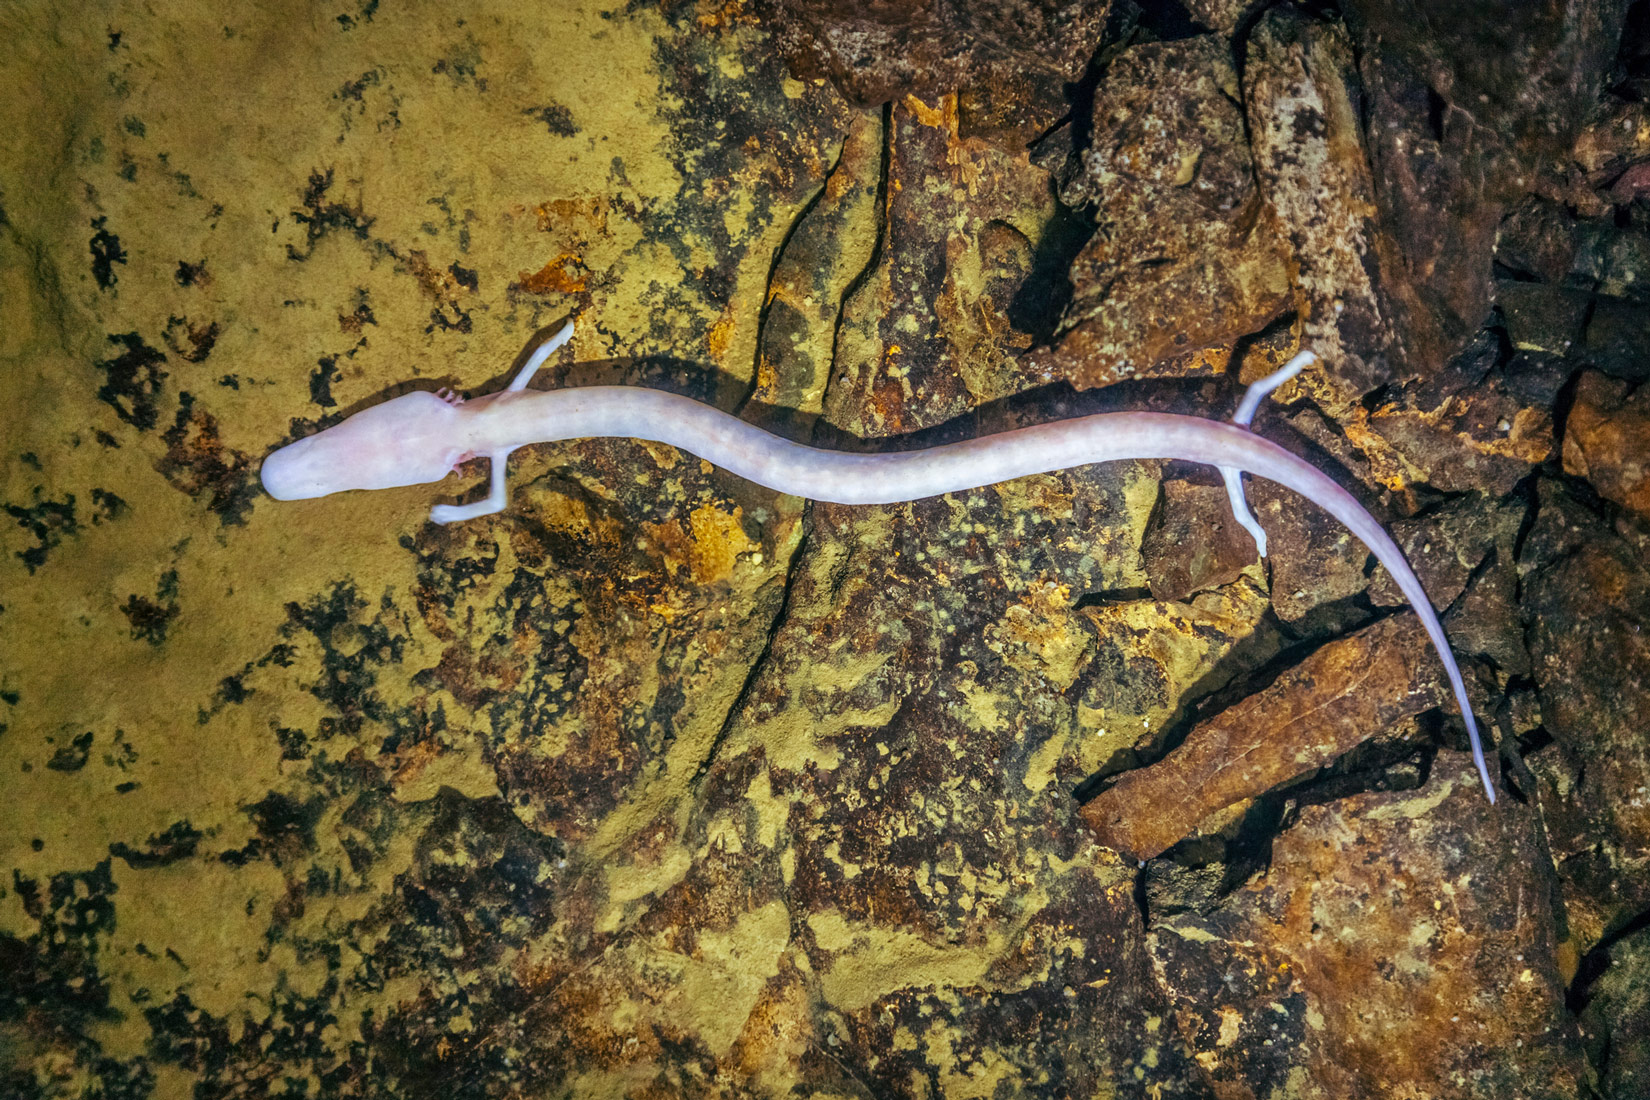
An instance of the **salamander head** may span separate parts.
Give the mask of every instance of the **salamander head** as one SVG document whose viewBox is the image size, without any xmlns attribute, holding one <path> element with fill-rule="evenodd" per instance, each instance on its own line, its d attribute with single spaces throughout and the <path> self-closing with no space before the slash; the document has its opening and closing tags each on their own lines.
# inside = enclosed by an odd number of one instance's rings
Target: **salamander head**
<svg viewBox="0 0 1650 1100">
<path fill-rule="evenodd" d="M 379 489 L 440 481 L 464 455 L 459 424 L 460 410 L 432 393 L 417 390 L 363 410 L 336 425 L 277 450 L 265 459 L 260 474 L 265 491 L 278 500 L 306 499 L 352 489 Z"/>
</svg>

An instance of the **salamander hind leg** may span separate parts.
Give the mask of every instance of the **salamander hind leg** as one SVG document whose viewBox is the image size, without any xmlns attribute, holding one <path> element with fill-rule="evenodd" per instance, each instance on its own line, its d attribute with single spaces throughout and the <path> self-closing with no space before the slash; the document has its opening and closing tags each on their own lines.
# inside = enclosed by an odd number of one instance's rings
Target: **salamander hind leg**
<svg viewBox="0 0 1650 1100">
<path fill-rule="evenodd" d="M 1232 419 L 1233 423 L 1249 429 L 1256 411 L 1266 396 L 1300 373 L 1302 369 L 1318 361 L 1316 353 L 1310 350 L 1303 350 L 1290 359 L 1284 366 L 1254 382 L 1247 389 Z"/>
<path fill-rule="evenodd" d="M 1269 394 L 1294 377 L 1305 367 L 1317 361 L 1317 355 L 1310 350 L 1302 350 L 1282 367 L 1251 384 L 1247 389 L 1233 417 L 1233 423 L 1248 429 L 1260 404 Z M 1267 556 L 1267 540 L 1265 532 L 1247 505 L 1242 480 L 1242 472 L 1236 468 L 1221 466 L 1220 470 L 1228 495 L 1234 518 L 1253 537 L 1259 556 Z"/>
<path fill-rule="evenodd" d="M 1228 494 L 1231 509 L 1238 524 L 1252 535 L 1259 557 L 1267 557 L 1267 535 L 1247 505 L 1242 480 L 1242 471 L 1234 467 L 1220 466 L 1219 469 Z"/>
<path fill-rule="evenodd" d="M 507 387 L 507 391 L 518 391 L 524 389 L 538 369 L 553 353 L 569 341 L 574 333 L 574 320 L 569 320 L 560 330 L 535 349 L 521 369 Z"/>
</svg>

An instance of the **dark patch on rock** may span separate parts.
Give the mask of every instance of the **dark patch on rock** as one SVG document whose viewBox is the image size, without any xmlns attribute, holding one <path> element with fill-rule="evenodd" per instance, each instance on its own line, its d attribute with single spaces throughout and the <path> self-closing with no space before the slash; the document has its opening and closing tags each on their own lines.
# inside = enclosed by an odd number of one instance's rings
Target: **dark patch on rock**
<svg viewBox="0 0 1650 1100">
<path fill-rule="evenodd" d="M 185 391 L 179 393 L 179 407 L 173 425 L 162 434 L 168 450 L 155 464 L 155 468 L 175 488 L 193 498 L 210 492 L 207 505 L 223 526 L 243 525 L 254 500 L 261 492 L 250 456 L 222 444 L 217 417 L 197 406 L 194 395 Z"/>
<path fill-rule="evenodd" d="M 159 579 L 154 599 L 132 593 L 119 608 L 130 624 L 133 639 L 143 641 L 155 647 L 164 643 L 170 624 L 180 611 L 176 598 L 178 593 L 178 576 L 176 570 L 167 570 Z"/>
<path fill-rule="evenodd" d="M 476 271 L 465 268 L 455 262 L 448 266 L 448 272 L 459 286 L 471 292 L 479 290 L 479 277 Z"/>
<path fill-rule="evenodd" d="M 289 259 L 303 261 L 309 258 L 319 240 L 333 232 L 345 232 L 362 241 L 367 240 L 374 219 L 366 215 L 359 199 L 354 204 L 329 198 L 329 194 L 334 182 L 334 169 L 328 168 L 324 172 L 311 171 L 306 188 L 299 200 L 301 206 L 291 214 L 294 220 L 305 228 L 306 244 L 302 251 L 291 245 L 286 246 Z"/>
<path fill-rule="evenodd" d="M 527 116 L 536 119 L 545 125 L 547 132 L 556 137 L 569 138 L 577 135 L 580 131 L 573 118 L 572 112 L 565 105 L 552 104 L 543 107 L 524 109 L 522 113 Z"/>
<path fill-rule="evenodd" d="M 319 651 L 320 678 L 309 686 L 309 692 L 335 712 L 321 721 L 322 734 L 357 734 L 364 718 L 396 727 L 415 718 L 392 713 L 375 690 L 380 668 L 398 666 L 408 639 L 393 615 L 368 616 L 370 605 L 350 582 L 337 582 L 305 604 L 295 602 L 287 604 L 288 623 L 281 628 L 285 637 L 301 631 L 310 635 Z"/>
<path fill-rule="evenodd" d="M 80 770 L 87 764 L 95 735 L 89 730 L 75 736 L 68 745 L 59 746 L 45 765 L 51 770 L 66 773 L 72 773 Z"/>
<path fill-rule="evenodd" d="M 283 987 L 272 991 L 261 1010 L 231 1029 L 229 1020 L 216 1017 L 195 1005 L 185 992 L 162 1004 L 141 1010 L 151 1030 L 150 1051 L 154 1061 L 177 1066 L 194 1074 L 203 1093 L 225 1093 L 252 1083 L 253 1089 L 272 1092 L 277 1086 L 278 1067 L 301 1068 L 316 1079 L 323 1094 L 338 1095 L 346 1083 L 361 1078 L 364 1070 L 329 1050 L 323 1035 L 338 1022 L 341 993 L 339 979 L 331 976 L 312 997 Z"/>
<path fill-rule="evenodd" d="M 413 871 L 402 882 L 403 898 L 419 897 L 420 906 L 434 906 L 440 917 L 423 933 L 439 935 L 464 951 L 464 965 L 483 968 L 542 933 L 555 918 L 558 885 L 565 871 L 563 843 L 528 830 L 500 799 L 466 799 L 450 789 L 442 789 L 434 804 L 434 814 L 419 841 Z"/>
<path fill-rule="evenodd" d="M 331 385 L 342 377 L 337 364 L 338 356 L 328 355 L 320 358 L 317 362 L 317 369 L 310 373 L 309 386 L 311 402 L 323 408 L 334 408 L 338 405 L 331 393 Z"/>
<path fill-rule="evenodd" d="M 662 117 L 669 127 L 668 154 L 681 173 L 682 185 L 668 202 L 635 220 L 645 240 L 670 251 L 686 267 L 703 267 L 707 253 L 715 258 L 710 270 L 682 290 L 682 302 L 673 304 L 668 294 L 657 304 L 659 344 L 691 360 L 705 355 L 681 344 L 679 330 L 670 319 L 674 309 L 719 312 L 727 289 L 735 285 L 746 252 L 782 212 L 788 212 L 818 186 L 826 171 L 816 158 L 846 126 L 842 102 L 823 96 L 786 97 L 783 60 L 765 36 L 737 39 L 719 27 L 707 35 L 689 6 L 671 7 L 665 12 L 678 31 L 655 38 L 655 63 L 667 106 Z M 741 224 L 730 222 L 722 205 L 722 186 L 702 187 L 699 180 L 743 180 L 754 200 Z M 721 61 L 732 51 L 743 71 L 734 77 Z M 734 24 L 750 16 L 722 15 Z"/>
<path fill-rule="evenodd" d="M 116 926 L 116 889 L 107 858 L 89 870 L 54 872 L 46 883 L 13 869 L 9 886 L 25 917 L 12 931 L 0 932 L 0 973 L 0 1038 L 13 1050 L 55 1049 L 79 1060 L 97 1076 L 113 1081 L 143 1077 L 142 1059 L 124 1068 L 102 1058 L 99 1046 L 90 1036 L 98 1026 L 118 1019 L 99 957 L 104 943 Z M 38 1083 L 31 1067 L 22 1079 L 12 1064 L 0 1070 L 0 1085 L 19 1086 L 7 1095 L 36 1096 Z M 34 921 L 34 930 L 25 933 L 20 926 Z"/>
<path fill-rule="evenodd" d="M 363 288 L 358 288 L 353 296 L 354 308 L 348 313 L 339 315 L 340 332 L 359 337 L 367 324 L 377 325 L 377 321 L 368 301 L 368 292 Z"/>
<path fill-rule="evenodd" d="M 124 347 L 124 351 L 115 357 L 98 361 L 96 365 L 105 374 L 105 383 L 98 389 L 98 398 L 111 406 L 122 420 L 141 430 L 153 429 L 158 419 L 158 397 L 162 382 L 169 374 L 160 366 L 167 361 L 164 354 L 146 344 L 136 331 L 107 336 L 107 342 Z"/>
<path fill-rule="evenodd" d="M 386 937 L 374 957 L 377 982 L 417 976 L 425 984 L 422 994 L 372 1024 L 376 1056 L 415 1095 L 450 1087 L 456 1079 L 499 1085 L 532 1077 L 541 1085 L 558 1080 L 568 1071 L 564 1059 L 567 1030 L 579 1030 L 595 1022 L 564 1018 L 557 1010 L 568 971 L 557 970 L 536 976 L 500 966 L 505 959 L 529 950 L 558 918 L 569 871 L 562 844 L 527 830 L 499 799 L 469 799 L 445 788 L 428 805 L 415 810 L 421 821 L 401 820 L 409 810 L 381 797 L 359 800 L 347 812 L 345 822 L 373 837 L 370 847 L 386 852 L 409 826 L 420 828 L 413 866 L 398 879 L 399 890 L 369 917 L 362 928 Z M 524 1061 L 508 1053 L 523 1043 L 533 1052 Z M 447 982 L 430 982 L 433 975 L 449 975 Z"/>
<path fill-rule="evenodd" d="M 217 321 L 200 324 L 189 321 L 186 317 L 170 316 L 163 334 L 164 340 L 173 353 L 188 362 L 197 363 L 204 361 L 210 354 L 221 332 L 221 327 Z"/>
<path fill-rule="evenodd" d="M 195 263 L 180 260 L 174 276 L 174 280 L 179 287 L 206 286 L 212 285 L 212 278 L 207 268 L 207 262 L 205 258 Z"/>
<path fill-rule="evenodd" d="M 434 301 L 426 332 L 449 331 L 468 333 L 472 331 L 471 313 L 460 306 L 466 295 L 476 292 L 478 281 L 475 273 L 461 267 L 455 262 L 443 268 L 431 262 L 425 251 L 415 249 L 400 258 L 407 269 L 418 281 L 425 294 Z"/>
<path fill-rule="evenodd" d="M 155 1060 L 198 1073 L 215 1074 L 224 1070 L 233 1047 L 227 1021 L 216 1018 L 194 1005 L 187 993 L 180 993 L 165 1004 L 143 1008 L 142 1013 L 151 1030 L 150 1051 Z"/>
<path fill-rule="evenodd" d="M 144 869 L 163 866 L 193 857 L 203 834 L 185 819 L 174 823 L 159 834 L 151 834 L 142 848 L 135 848 L 123 842 L 116 842 L 110 845 L 110 855 L 121 859 L 134 869 Z"/>
<path fill-rule="evenodd" d="M 93 522 L 94 526 L 106 521 L 112 521 L 122 517 L 130 510 L 127 502 L 117 495 L 107 490 L 94 488 L 90 494 L 94 505 Z"/>
<path fill-rule="evenodd" d="M 100 290 L 110 290 L 119 279 L 114 270 L 114 264 L 127 264 L 127 256 L 118 237 L 106 230 L 107 217 L 101 216 L 92 219 L 91 225 L 96 231 L 90 240 L 90 249 L 92 256 L 92 274 Z"/>
<path fill-rule="evenodd" d="M 243 848 L 222 853 L 219 858 L 226 863 L 241 865 L 251 861 L 268 859 L 277 866 L 290 867 L 313 852 L 316 846 L 315 829 L 326 809 L 327 797 L 320 792 L 301 802 L 280 792 L 270 791 L 265 798 L 242 809 L 255 826 L 256 834 Z"/>
<path fill-rule="evenodd" d="M 66 493 L 62 500 L 40 499 L 37 490 L 35 503 L 28 506 L 4 504 L 4 511 L 16 521 L 17 526 L 24 528 L 35 541 L 35 545 L 16 552 L 15 556 L 23 563 L 31 575 L 44 564 L 50 552 L 62 543 L 65 538 L 77 534 L 80 529 L 75 510 L 75 495 Z"/>
</svg>

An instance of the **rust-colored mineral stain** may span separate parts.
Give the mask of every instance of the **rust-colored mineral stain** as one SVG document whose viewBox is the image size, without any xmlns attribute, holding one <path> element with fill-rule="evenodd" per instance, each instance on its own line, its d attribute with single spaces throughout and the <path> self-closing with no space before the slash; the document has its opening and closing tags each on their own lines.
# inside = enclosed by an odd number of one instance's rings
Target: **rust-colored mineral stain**
<svg viewBox="0 0 1650 1100">
<path fill-rule="evenodd" d="M 583 263 L 577 254 L 570 252 L 563 252 L 551 260 L 535 273 L 520 272 L 516 284 L 522 289 L 533 294 L 545 294 L 560 293 L 564 294 L 581 293 L 587 290 Z"/>
<path fill-rule="evenodd" d="M 711 326 L 707 335 L 708 344 L 712 359 L 717 363 L 724 362 L 728 349 L 732 345 L 737 329 L 736 320 L 730 316 L 723 316 Z"/>
<path fill-rule="evenodd" d="M 1389 618 L 1321 648 L 1265 689 L 1198 725 L 1179 749 L 1159 763 L 1129 774 L 1081 808 L 1080 815 L 1106 845 L 1140 858 L 1150 858 L 1171 847 L 1211 813 L 1261 793 L 1290 778 L 1326 764 L 1397 721 L 1441 704 L 1446 699 L 1438 668 L 1416 616 L 1406 614 Z"/>
</svg>

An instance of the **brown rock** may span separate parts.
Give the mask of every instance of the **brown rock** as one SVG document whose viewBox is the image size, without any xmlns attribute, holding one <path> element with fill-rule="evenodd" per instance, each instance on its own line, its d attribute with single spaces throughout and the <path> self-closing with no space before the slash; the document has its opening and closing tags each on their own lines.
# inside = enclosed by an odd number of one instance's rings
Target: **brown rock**
<svg viewBox="0 0 1650 1100">
<path fill-rule="evenodd" d="M 1650 157 L 1650 102 L 1614 100 L 1608 103 L 1589 120 L 1576 139 L 1571 152 L 1574 161 L 1596 188 L 1618 179 L 1624 171 Z"/>
<path fill-rule="evenodd" d="M 1489 807 L 1480 795 L 1469 759 L 1449 754 L 1436 760 L 1427 785 L 1419 791 L 1364 794 L 1308 809 L 1273 842 L 1269 869 L 1213 910 L 1179 913 L 1156 922 L 1150 939 L 1160 976 L 1174 1003 L 1173 1020 L 1215 1095 L 1229 1100 L 1285 1095 L 1310 1100 L 1351 1097 L 1581 1097 L 1586 1072 L 1575 1023 L 1565 1010 L 1563 980 L 1556 962 L 1558 919 L 1536 813 L 1511 798 Z"/>
<path fill-rule="evenodd" d="M 777 44 L 800 74 L 828 77 L 851 103 L 868 106 L 911 95 L 931 99 L 961 91 L 983 129 L 1006 129 L 1028 142 L 1067 110 L 1062 85 L 1079 78 L 1100 42 L 1112 0 L 989 0 L 983 3 L 951 4 L 925 0 L 884 0 L 871 6 L 844 0 L 771 0 L 767 12 Z"/>
<path fill-rule="evenodd" d="M 1174 479 L 1163 482 L 1163 497 L 1141 548 L 1153 598 L 1162 601 L 1180 601 L 1196 592 L 1233 581 L 1258 557 L 1252 537 L 1233 520 L 1229 499 L 1223 486 Z"/>
<path fill-rule="evenodd" d="M 1430 378 L 1385 391 L 1367 418 L 1369 427 L 1393 447 L 1405 469 L 1406 481 L 1420 480 L 1446 492 L 1478 491 L 1498 495 L 1506 493 L 1551 455 L 1554 445 L 1550 389 L 1537 384 L 1535 393 L 1522 393 L 1509 368 L 1500 367 L 1498 342 L 1486 335 Z M 1388 487 L 1397 490 L 1403 483 L 1389 480 Z"/>
<path fill-rule="evenodd" d="M 1496 246 L 1495 261 L 1510 270 L 1534 277 L 1545 283 L 1557 284 L 1570 272 L 1576 250 L 1576 230 L 1574 217 L 1563 204 L 1550 200 L 1531 197 L 1512 209 L 1500 224 Z"/>
<path fill-rule="evenodd" d="M 1526 676 L 1530 664 L 1517 602 L 1519 582 L 1516 548 L 1521 528 L 1528 516 L 1524 499 L 1498 499 L 1475 493 L 1461 494 L 1415 518 L 1395 521 L 1388 528 L 1438 610 L 1450 609 L 1444 623 L 1457 653 L 1487 655 L 1502 672 Z M 1382 567 L 1371 576 L 1367 598 L 1377 606 L 1402 607 L 1409 602 Z"/>
<path fill-rule="evenodd" d="M 1402 719 L 1438 705 L 1448 697 L 1441 685 L 1440 668 L 1414 615 L 1392 617 L 1323 647 L 1278 678 L 1273 684 L 1198 725 L 1177 750 L 1159 764 L 1124 775 L 1116 784 L 1083 806 L 1079 813 L 1107 845 L 1141 859 L 1155 856 L 1188 834 L 1206 816 L 1327 763 Z"/>
<path fill-rule="evenodd" d="M 1568 353 L 1581 334 L 1582 324 L 1590 297 L 1586 292 L 1566 287 L 1519 281 L 1501 280 L 1495 286 L 1495 298 L 1506 324 L 1508 336 L 1518 349 L 1562 355 Z"/>
<path fill-rule="evenodd" d="M 1379 207 L 1380 234 L 1376 238 L 1383 291 L 1395 326 L 1396 347 L 1408 372 L 1431 373 L 1457 352 L 1484 320 L 1490 301 L 1491 258 L 1502 210 L 1529 190 L 1533 177 L 1566 155 L 1583 118 L 1596 99 L 1621 29 L 1625 0 L 1579 5 L 1558 0 L 1540 0 L 1500 8 L 1492 19 L 1462 10 L 1457 17 L 1438 17 L 1417 0 L 1357 0 L 1346 7 L 1347 23 L 1360 54 L 1358 66 L 1367 96 L 1367 139 Z"/>
<path fill-rule="evenodd" d="M 1564 472 L 1587 479 L 1601 495 L 1642 518 L 1650 519 L 1650 392 L 1591 371 L 1582 374 L 1565 427 L 1563 450 Z"/>
<path fill-rule="evenodd" d="M 1627 298 L 1599 295 L 1594 298 L 1582 342 L 1581 356 L 1590 364 L 1614 376 L 1640 382 L 1650 380 L 1650 285 L 1645 284 L 1643 274 L 1639 274 L 1635 298 Z M 1645 259 L 1650 260 L 1650 250 L 1645 250 Z"/>
<path fill-rule="evenodd" d="M 1368 583 L 1367 568 L 1370 556 L 1367 548 L 1338 521 L 1290 490 L 1258 478 L 1248 480 L 1248 496 L 1255 516 L 1268 535 L 1271 603 L 1279 618 L 1287 623 L 1298 624 L 1322 608 L 1331 607 L 1364 590 Z M 1334 622 L 1323 624 L 1338 630 Z"/>
<path fill-rule="evenodd" d="M 1303 339 L 1323 357 L 1326 371 L 1350 397 L 1364 393 L 1393 375 L 1388 356 L 1393 342 L 1390 313 L 1379 292 L 1380 278 L 1373 184 L 1363 148 L 1355 92 L 1357 76 L 1350 44 L 1340 26 L 1308 20 L 1285 8 L 1274 8 L 1258 23 L 1249 39 L 1243 82 L 1249 129 L 1262 191 L 1291 248 L 1297 310 L 1301 314 Z"/>
<path fill-rule="evenodd" d="M 1599 1083 L 1601 1095 L 1616 1100 L 1650 1095 L 1650 931 L 1641 929 L 1610 946 L 1608 967 L 1588 992 L 1591 998 L 1581 1016 L 1582 1030 L 1594 1063 L 1604 1067 Z"/>
<path fill-rule="evenodd" d="M 779 409 L 806 414 L 818 414 L 829 379 L 838 317 L 843 296 L 874 255 L 879 223 L 877 204 L 886 134 L 878 118 L 862 113 L 851 117 L 840 155 L 825 182 L 823 192 L 786 238 L 768 282 L 754 386 L 743 416 L 758 421 L 758 413 Z"/>
<path fill-rule="evenodd" d="M 1023 387 L 1023 367 L 1015 355 L 1032 341 L 1010 318 L 1012 302 L 1035 259 L 1032 239 L 1056 212 L 1047 172 L 1030 164 L 1029 157 L 959 133 L 958 98 L 948 95 L 931 104 L 909 95 L 891 107 L 883 161 L 872 162 L 886 171 L 881 231 L 870 267 L 855 272 L 847 300 L 831 299 L 841 321 L 820 333 L 821 354 L 829 352 L 833 372 L 822 403 L 827 422 L 857 437 L 896 435 L 933 427 Z"/>
<path fill-rule="evenodd" d="M 1061 193 L 1068 205 L 1096 201 L 1097 231 L 1072 265 L 1073 294 L 1048 369 L 1084 388 L 1151 373 L 1185 373 L 1170 361 L 1205 348 L 1229 345 L 1276 318 L 1288 304 L 1288 277 L 1275 228 L 1257 192 L 1237 100 L 1237 79 L 1226 40 L 1208 36 L 1132 47 L 1112 62 L 1095 93 L 1091 146 L 1082 154 L 1082 171 Z"/>
<path fill-rule="evenodd" d="M 1650 230 L 1642 226 L 1617 226 L 1609 219 L 1593 219 L 1577 224 L 1576 251 L 1572 261 L 1572 275 L 1590 281 L 1603 300 L 1621 299 L 1628 303 L 1650 299 Z"/>
<path fill-rule="evenodd" d="M 1541 510 L 1525 544 L 1536 565 L 1526 578 L 1523 606 L 1544 727 L 1555 743 L 1530 758 L 1554 857 L 1562 871 L 1572 930 L 1584 951 L 1610 929 L 1650 906 L 1650 783 L 1650 747 L 1644 738 L 1645 716 L 1650 714 L 1650 644 L 1642 625 L 1650 619 L 1650 571 L 1625 541 L 1612 537 L 1606 525 L 1552 488 L 1544 488 Z"/>
<path fill-rule="evenodd" d="M 1186 0 L 1185 7 L 1188 13 L 1198 21 L 1228 37 L 1232 36 L 1247 19 L 1264 5 L 1264 0 Z"/>
</svg>

